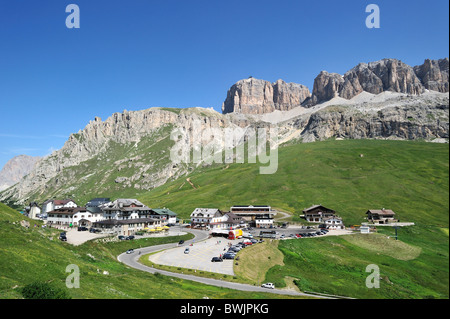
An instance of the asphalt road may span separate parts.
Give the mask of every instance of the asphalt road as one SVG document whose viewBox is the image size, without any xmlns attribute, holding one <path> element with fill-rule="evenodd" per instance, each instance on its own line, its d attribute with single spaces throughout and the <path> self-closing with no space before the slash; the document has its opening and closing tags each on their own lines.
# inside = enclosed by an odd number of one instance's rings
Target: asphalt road
<svg viewBox="0 0 450 319">
<path fill-rule="evenodd" d="M 144 265 L 138 262 L 140 250 L 141 254 L 146 254 L 170 248 L 177 247 L 177 243 L 172 243 L 170 244 L 166 244 L 136 249 L 130 254 L 123 253 L 117 257 L 118 260 L 128 266 L 139 270 L 148 272 L 153 274 L 157 272 L 163 275 L 179 278 L 181 279 L 194 281 L 209 285 L 244 291 L 250 291 L 272 293 L 283 295 L 288 295 L 303 296 L 319 298 L 325 298 L 329 299 L 331 298 L 309 294 L 286 290 L 276 289 L 269 289 L 247 284 L 236 283 L 213 279 L 200 277 L 196 276 L 170 272 L 156 269 Z M 185 231 L 195 234 L 195 238 L 185 242 L 185 245 L 194 242 L 192 241 L 198 242 L 208 238 L 208 232 L 190 229 Z"/>
</svg>

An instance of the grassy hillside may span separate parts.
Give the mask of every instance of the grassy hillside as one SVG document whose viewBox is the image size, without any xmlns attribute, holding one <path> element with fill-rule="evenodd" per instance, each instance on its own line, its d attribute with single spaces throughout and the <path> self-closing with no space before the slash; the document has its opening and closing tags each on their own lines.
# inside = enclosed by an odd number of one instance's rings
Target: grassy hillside
<svg viewBox="0 0 450 319">
<path fill-rule="evenodd" d="M 79 246 L 74 246 L 57 240 L 58 230 L 41 228 L 38 222 L 34 228 L 34 221 L 29 220 L 10 208 L 0 203 L 0 235 L 2 239 L 0 243 L 0 299 L 22 298 L 21 288 L 34 282 L 45 282 L 65 291 L 73 298 L 94 298 L 98 299 L 129 298 L 154 298 L 158 299 L 175 298 L 179 299 L 208 297 L 213 298 L 277 298 L 277 295 L 241 292 L 209 286 L 189 281 L 175 279 L 156 274 L 154 275 L 129 268 L 117 261 L 116 256 L 127 249 L 164 243 L 168 241 L 177 242 L 181 237 L 141 240 L 112 243 L 89 242 Z M 66 277 L 70 274 L 65 271 L 69 264 L 76 264 L 80 270 L 80 288 L 68 289 L 65 285 Z M 31 227 L 27 228 L 20 225 L 21 220 L 30 221 Z M 104 275 L 102 271 L 107 271 L 109 275 Z M 184 239 L 188 239 L 189 235 L 185 235 Z"/>
<path fill-rule="evenodd" d="M 259 175 L 259 164 L 240 164 L 222 165 L 197 172 L 189 176 L 196 188 L 195 190 L 183 177 L 138 197 L 151 207 L 168 207 L 187 219 L 195 207 L 216 207 L 227 211 L 233 205 L 267 204 L 297 215 L 305 208 L 315 204 L 322 204 L 337 211 L 347 225 L 361 223 L 368 209 L 388 208 L 394 210 L 400 220 L 444 227 L 448 227 L 449 209 L 448 193 L 449 189 L 449 145 L 417 142 L 367 140 L 348 140 L 344 141 L 329 141 L 288 146 L 279 149 L 279 160 L 278 171 L 272 175 Z"/>
<path fill-rule="evenodd" d="M 259 175 L 259 164 L 235 164 L 201 168 L 189 177 L 195 188 L 183 177 L 137 197 L 151 207 L 168 207 L 187 219 L 195 207 L 217 207 L 224 210 L 235 204 L 267 204 L 294 214 L 294 219 L 299 221 L 298 214 L 306 207 L 319 203 L 336 210 L 347 225 L 363 223 L 367 209 L 388 208 L 395 210 L 400 221 L 412 221 L 417 225 L 400 230 L 400 242 L 394 242 L 382 235 L 392 235 L 392 229 L 383 229 L 378 237 L 331 237 L 279 242 L 278 248 L 284 259 L 271 265 L 264 280 L 275 282 L 280 287 L 284 286 L 286 276 L 293 279 L 300 289 L 366 298 L 448 298 L 449 240 L 449 145 L 414 142 L 392 141 L 351 140 L 347 141 L 332 141 L 287 146 L 279 149 L 279 165 L 277 173 L 272 175 Z M 120 252 L 133 247 L 128 245 L 147 245 L 156 244 L 149 241 L 105 244 L 92 242 L 76 247 L 58 241 L 56 231 L 38 227 L 24 228 L 19 223 L 24 217 L 0 203 L 0 233 L 3 239 L 0 243 L 0 297 L 5 298 L 21 298 L 20 288 L 34 281 L 49 281 L 65 290 L 66 265 L 77 264 L 81 271 L 81 288 L 68 290 L 72 298 L 187 298 L 201 298 L 205 296 L 213 298 L 267 298 L 271 295 L 236 292 L 140 272 L 126 267 L 116 261 L 115 256 Z M 381 289 L 366 290 L 364 283 L 367 264 L 378 264 L 382 278 Z M 110 197 L 128 197 L 118 189 L 104 195 Z M 262 279 L 261 274 L 255 274 L 254 278 Z M 106 270 L 110 275 L 102 274 Z"/>
<path fill-rule="evenodd" d="M 359 298 L 448 298 L 449 270 L 448 237 L 429 234 L 430 229 L 417 228 L 401 229 L 399 241 L 382 234 L 360 234 L 341 236 L 334 236 L 319 238 L 281 241 L 279 247 L 284 255 L 284 265 L 272 267 L 266 275 L 266 280 L 274 282 L 280 287 L 285 286 L 285 276 L 295 277 L 295 282 L 301 291 L 311 291 L 348 296 Z M 368 273 L 365 268 L 371 264 L 379 266 L 380 272 L 380 289 L 368 289 L 365 284 Z"/>
<path fill-rule="evenodd" d="M 379 229 L 380 234 L 369 237 L 352 236 L 319 238 L 281 242 L 279 248 L 284 256 L 283 264 L 272 267 L 266 275 L 266 280 L 275 282 L 280 287 L 284 286 L 286 276 L 293 278 L 300 289 L 362 298 L 448 298 L 449 273 L 448 235 L 449 219 L 449 145 L 421 142 L 360 140 L 332 141 L 287 146 L 279 149 L 279 165 L 277 173 L 272 175 L 258 175 L 259 164 L 236 164 L 210 168 L 189 177 L 196 189 L 182 179 L 169 183 L 144 195 L 140 199 L 151 207 L 167 206 L 187 219 L 195 207 L 216 207 L 227 211 L 231 205 L 267 204 L 293 214 L 292 220 L 301 221 L 298 216 L 304 208 L 316 204 L 322 204 L 337 211 L 347 226 L 364 222 L 365 212 L 369 209 L 389 208 L 395 211 L 399 220 L 413 222 L 417 225 L 399 230 L 400 241 L 386 238 L 393 235 L 393 229 Z M 379 265 L 382 278 L 381 289 L 368 290 L 365 286 L 365 267 L 370 264 Z"/>
</svg>

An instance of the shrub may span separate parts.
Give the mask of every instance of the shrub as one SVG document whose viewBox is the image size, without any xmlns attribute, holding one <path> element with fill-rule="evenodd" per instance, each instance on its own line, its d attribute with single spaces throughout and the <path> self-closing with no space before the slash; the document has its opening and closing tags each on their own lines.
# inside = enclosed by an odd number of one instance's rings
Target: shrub
<svg viewBox="0 0 450 319">
<path fill-rule="evenodd" d="M 22 294 L 25 299 L 72 299 L 69 295 L 65 290 L 55 287 L 48 283 L 44 282 L 36 282 L 29 284 L 22 288 L 21 291 Z"/>
</svg>

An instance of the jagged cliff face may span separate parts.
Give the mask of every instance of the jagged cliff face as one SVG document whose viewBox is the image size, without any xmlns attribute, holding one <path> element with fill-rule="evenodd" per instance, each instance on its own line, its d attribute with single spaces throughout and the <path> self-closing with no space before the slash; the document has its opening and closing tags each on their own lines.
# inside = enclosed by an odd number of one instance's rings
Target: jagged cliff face
<svg viewBox="0 0 450 319">
<path fill-rule="evenodd" d="M 169 158 L 170 148 L 174 143 L 170 138 L 170 134 L 175 126 L 191 129 L 193 123 L 200 123 L 198 130 L 218 127 L 233 126 L 227 118 L 219 113 L 206 109 L 177 109 L 167 110 L 159 108 L 152 108 L 147 110 L 137 111 L 125 111 L 121 113 L 116 113 L 104 121 L 99 118 L 95 118 L 82 130 L 72 135 L 61 149 L 38 161 L 32 171 L 15 186 L 3 192 L 0 196 L 0 200 L 8 200 L 17 205 L 22 205 L 32 200 L 42 200 L 49 198 L 83 197 L 83 201 L 88 201 L 90 197 L 105 194 L 119 193 L 126 189 L 141 190 L 148 190 L 163 184 L 169 179 L 179 177 L 196 167 L 187 165 L 174 165 Z M 240 119 L 239 125 L 244 126 L 248 124 Z M 91 193 L 84 191 L 91 189 Z"/>
<path fill-rule="evenodd" d="M 419 95 L 428 90 L 440 92 L 449 92 L 449 59 L 445 58 L 440 60 L 425 60 L 423 65 L 412 67 L 397 59 L 385 59 L 375 62 L 361 63 L 343 75 L 321 71 L 315 79 L 312 94 L 306 86 L 294 83 L 286 83 L 282 80 L 272 83 L 262 80 L 251 78 L 239 81 L 231 87 L 223 104 L 222 109 L 223 113 L 263 114 L 272 112 L 276 110 L 287 111 L 298 106 L 310 107 L 330 100 L 337 96 L 349 100 L 363 92 L 374 94 L 379 94 L 387 91 L 415 95 Z"/>
<path fill-rule="evenodd" d="M 277 126 L 279 130 L 279 144 L 293 140 L 310 142 L 333 138 L 364 139 L 362 138 L 449 141 L 449 127 L 448 58 L 437 61 L 426 60 L 423 65 L 412 68 L 397 60 L 388 59 L 372 63 L 358 65 L 343 76 L 335 73 L 321 72 L 315 81 L 312 95 L 305 86 L 279 80 L 274 83 L 251 78 L 240 81 L 230 88 L 223 106 L 223 114 L 207 109 L 198 108 L 186 109 L 171 109 L 155 108 L 139 111 L 126 111 L 114 114 L 104 121 L 97 117 L 76 134 L 72 134 L 63 147 L 49 156 L 39 160 L 31 171 L 18 184 L 0 193 L 0 200 L 22 205 L 34 200 L 41 201 L 50 198 L 82 198 L 81 204 L 94 197 L 135 197 L 139 192 L 148 191 L 173 179 L 186 175 L 199 167 L 196 163 L 174 164 L 169 157 L 170 150 L 174 143 L 170 138 L 170 133 L 177 127 L 186 129 L 196 137 L 206 128 L 251 128 Z M 204 146 L 209 141 L 201 141 Z"/>
<path fill-rule="evenodd" d="M 419 66 L 415 66 L 414 70 L 417 75 L 426 89 L 441 92 L 449 92 L 449 58 L 437 60 L 425 60 L 424 64 Z"/>
<path fill-rule="evenodd" d="M 249 78 L 238 82 L 229 89 L 227 97 L 223 104 L 222 108 L 223 114 L 231 113 L 254 114 L 261 114 L 273 112 L 274 110 L 286 111 L 301 105 L 310 95 L 309 89 L 301 84 L 291 83 L 287 83 L 281 80 L 274 83 L 253 78 Z"/>
<path fill-rule="evenodd" d="M 378 94 L 387 91 L 417 95 L 422 94 L 425 90 L 426 86 L 424 86 L 413 68 L 398 60 L 392 59 L 384 59 L 376 62 L 361 63 L 349 71 L 343 76 L 335 73 L 330 74 L 326 72 L 321 72 L 315 80 L 313 93 L 308 105 L 314 105 L 328 100 L 334 97 L 339 96 L 346 99 L 351 99 L 364 91 L 374 94 Z M 448 82 L 448 75 L 447 78 L 441 76 L 438 81 L 443 83 Z M 428 75 L 433 72 L 425 70 L 420 74 Z M 448 92 L 448 90 L 439 92 Z"/>
<path fill-rule="evenodd" d="M 20 155 L 13 158 L 7 162 L 0 172 L 0 191 L 1 191 L 17 183 L 18 182 L 33 169 L 36 163 L 39 159 L 39 157 L 34 157 L 26 155 Z"/>
</svg>

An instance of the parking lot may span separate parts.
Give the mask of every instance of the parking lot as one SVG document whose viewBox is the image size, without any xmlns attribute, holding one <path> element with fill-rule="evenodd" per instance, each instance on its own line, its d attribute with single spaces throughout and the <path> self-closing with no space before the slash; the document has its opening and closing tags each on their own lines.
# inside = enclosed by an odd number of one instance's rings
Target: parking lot
<svg viewBox="0 0 450 319">
<path fill-rule="evenodd" d="M 297 234 L 303 235 L 309 233 L 315 233 L 319 230 L 315 228 L 308 229 L 304 226 L 297 226 L 291 225 L 287 228 L 264 229 L 264 231 L 276 231 L 276 239 L 290 239 Z M 305 239 L 322 237 L 325 236 L 336 236 L 349 234 L 353 234 L 353 231 L 344 229 L 345 230 L 330 230 L 325 234 L 320 236 L 314 237 L 305 237 Z M 251 231 L 247 231 L 251 234 L 257 239 L 261 230 L 262 229 L 252 229 Z M 282 237 L 280 236 L 285 235 Z"/>
<path fill-rule="evenodd" d="M 230 275 L 234 275 L 233 264 L 236 261 L 232 259 L 225 259 L 221 262 L 211 262 L 212 257 L 218 257 L 226 252 L 229 244 L 233 245 L 243 240 L 231 240 L 221 237 L 213 237 L 201 242 L 195 243 L 191 246 L 187 245 L 182 245 L 178 247 L 160 252 L 149 256 L 149 260 L 157 264 L 158 264 L 183 268 L 194 269 L 197 271 L 204 271 L 220 273 Z M 189 253 L 185 255 L 185 249 L 189 247 Z"/>
<path fill-rule="evenodd" d="M 237 260 L 229 259 L 225 259 L 221 262 L 212 262 L 211 259 L 223 255 L 228 249 L 230 245 L 234 245 L 242 241 L 242 239 L 230 240 L 223 237 L 213 237 L 206 240 L 196 243 L 191 246 L 184 244 L 177 247 L 156 253 L 149 256 L 149 260 L 157 264 L 182 268 L 193 269 L 196 271 L 204 271 L 213 272 L 230 275 L 234 275 L 233 265 Z M 284 235 L 284 239 L 294 239 L 289 235 L 317 232 L 317 229 L 307 229 L 299 227 L 290 227 L 286 229 L 279 228 L 275 229 L 278 234 L 275 238 L 280 239 L 280 235 Z M 329 232 L 317 237 L 326 236 L 350 234 L 352 231 L 342 230 L 330 230 Z M 258 239 L 260 229 L 254 229 L 248 232 Z M 305 240 L 316 237 L 306 237 L 301 240 Z M 189 253 L 185 253 L 185 248 L 189 248 Z"/>
</svg>

